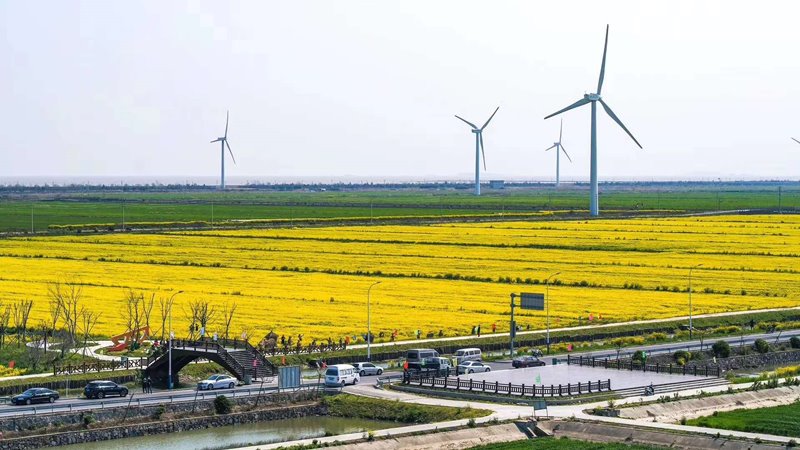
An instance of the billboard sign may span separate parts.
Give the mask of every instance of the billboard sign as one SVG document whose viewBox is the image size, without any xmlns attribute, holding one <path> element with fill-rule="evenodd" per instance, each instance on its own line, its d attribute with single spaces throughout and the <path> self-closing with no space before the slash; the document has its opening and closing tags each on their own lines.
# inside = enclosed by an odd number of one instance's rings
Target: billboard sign
<svg viewBox="0 0 800 450">
<path fill-rule="evenodd" d="M 521 299 L 520 306 L 522 309 L 535 310 L 540 310 L 540 311 L 545 309 L 544 300 L 544 294 L 530 293 L 521 293 L 520 296 Z"/>
</svg>

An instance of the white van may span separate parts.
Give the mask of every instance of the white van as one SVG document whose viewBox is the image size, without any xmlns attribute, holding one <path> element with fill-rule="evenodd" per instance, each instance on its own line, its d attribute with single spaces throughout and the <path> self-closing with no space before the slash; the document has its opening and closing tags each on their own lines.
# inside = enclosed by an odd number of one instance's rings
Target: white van
<svg viewBox="0 0 800 450">
<path fill-rule="evenodd" d="M 466 361 L 482 361 L 482 354 L 481 349 L 477 348 L 466 348 L 457 350 L 454 355 L 456 359 L 458 365 Z"/>
<path fill-rule="evenodd" d="M 349 384 L 353 384 L 354 385 L 360 381 L 359 371 L 354 366 L 347 364 L 336 364 L 328 367 L 325 373 L 325 380 L 324 382 L 326 386 L 339 387 Z"/>
</svg>

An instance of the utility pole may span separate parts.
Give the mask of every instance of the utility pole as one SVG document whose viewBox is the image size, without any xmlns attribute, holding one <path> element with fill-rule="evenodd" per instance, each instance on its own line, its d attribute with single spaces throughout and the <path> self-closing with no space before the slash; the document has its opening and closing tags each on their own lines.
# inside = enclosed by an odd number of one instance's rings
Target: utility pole
<svg viewBox="0 0 800 450">
<path fill-rule="evenodd" d="M 125 206 L 123 202 L 122 207 L 122 230 L 124 233 L 125 229 Z"/>
<path fill-rule="evenodd" d="M 554 273 L 547 278 L 545 283 L 546 287 L 545 304 L 546 302 L 546 325 L 547 329 L 546 334 L 546 342 L 547 354 L 550 355 L 550 324 L 549 305 L 550 301 L 549 294 L 549 283 L 550 279 L 560 274 L 562 272 L 558 272 Z"/>
<path fill-rule="evenodd" d="M 212 200 L 211 205 L 211 228 L 213 231 L 214 227 L 214 204 Z"/>
<path fill-rule="evenodd" d="M 782 214 L 782 186 L 778 186 L 778 206 L 779 214 Z"/>
<path fill-rule="evenodd" d="M 34 207 L 32 203 L 31 208 L 31 232 L 33 235 L 34 231 Z"/>
<path fill-rule="evenodd" d="M 691 340 L 693 335 L 692 310 L 693 312 L 692 303 L 692 271 L 697 268 L 703 266 L 703 264 L 699 264 L 694 266 L 689 269 L 689 328 L 690 338 Z"/>
<path fill-rule="evenodd" d="M 172 308 L 174 297 L 184 291 L 178 291 L 171 296 L 168 302 L 169 318 L 169 328 L 170 330 L 169 335 L 168 358 L 168 389 L 173 389 L 172 359 L 172 349 L 173 345 L 174 333 L 172 329 Z"/>
<path fill-rule="evenodd" d="M 510 296 L 511 300 L 510 301 L 511 308 L 510 329 L 510 356 L 513 360 L 514 354 L 514 340 L 516 333 L 516 326 L 514 318 L 514 312 L 515 304 L 514 300 L 517 295 L 513 293 Z"/>
</svg>

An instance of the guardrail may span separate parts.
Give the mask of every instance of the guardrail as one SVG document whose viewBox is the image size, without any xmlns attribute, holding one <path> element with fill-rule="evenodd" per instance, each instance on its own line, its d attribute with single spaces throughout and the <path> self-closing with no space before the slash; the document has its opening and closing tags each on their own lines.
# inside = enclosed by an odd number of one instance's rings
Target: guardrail
<svg viewBox="0 0 800 450">
<path fill-rule="evenodd" d="M 485 380 L 475 381 L 477 380 L 446 377 L 429 377 L 405 372 L 403 378 L 403 384 L 428 388 L 438 388 L 458 391 L 490 393 L 494 394 L 539 397 L 557 397 L 578 395 L 602 392 L 611 390 L 611 384 L 610 379 L 606 380 L 590 381 L 586 383 L 550 385 L 533 385 L 491 382 Z"/>
<path fill-rule="evenodd" d="M 623 370 L 649 372 L 684 375 L 721 377 L 721 372 L 720 367 L 712 367 L 706 366 L 698 368 L 698 366 L 681 366 L 670 364 L 645 364 L 631 360 L 613 359 L 606 358 L 600 359 L 593 357 L 585 357 L 581 356 L 575 357 L 568 355 L 567 360 L 567 364 L 573 365 Z"/>
<path fill-rule="evenodd" d="M 41 406 L 15 406 L 11 405 L 7 408 L 0 409 L 0 419 L 27 416 L 32 415 L 51 414 L 98 409 L 133 406 L 137 407 L 151 405 L 195 402 L 199 400 L 213 399 L 220 395 L 226 395 L 232 398 L 237 398 L 261 395 L 272 395 L 289 391 L 276 386 L 270 387 L 239 389 L 221 389 L 209 391 L 194 391 L 186 390 L 175 394 L 136 398 L 136 393 L 127 398 L 107 399 L 97 402 L 73 402 L 66 404 L 51 403 Z M 324 384 L 310 383 L 291 390 L 291 391 L 318 390 Z M 6 414 L 10 409 L 15 414 Z"/>
</svg>

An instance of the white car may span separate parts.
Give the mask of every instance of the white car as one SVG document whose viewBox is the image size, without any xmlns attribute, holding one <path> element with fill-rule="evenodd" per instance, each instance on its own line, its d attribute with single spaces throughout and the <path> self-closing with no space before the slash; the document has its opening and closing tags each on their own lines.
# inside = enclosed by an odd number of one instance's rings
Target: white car
<svg viewBox="0 0 800 450">
<path fill-rule="evenodd" d="M 233 377 L 229 375 L 217 374 L 218 375 L 213 375 L 204 380 L 200 381 L 197 386 L 199 390 L 209 390 L 221 388 L 225 388 L 232 389 L 236 386 L 237 380 Z"/>
<path fill-rule="evenodd" d="M 481 362 L 475 361 L 466 361 L 458 365 L 458 374 L 468 374 L 482 372 L 490 372 L 491 368 L 487 365 Z"/>
</svg>

